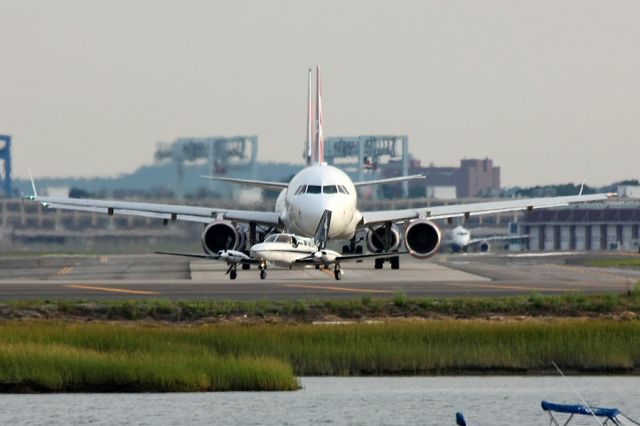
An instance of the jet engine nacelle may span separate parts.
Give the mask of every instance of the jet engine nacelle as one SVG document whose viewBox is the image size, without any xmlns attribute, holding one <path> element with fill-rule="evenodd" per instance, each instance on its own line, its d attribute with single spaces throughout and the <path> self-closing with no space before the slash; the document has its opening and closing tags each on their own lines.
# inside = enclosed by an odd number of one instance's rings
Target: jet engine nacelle
<svg viewBox="0 0 640 426">
<path fill-rule="evenodd" d="M 368 229 L 366 232 L 366 242 L 368 250 L 373 253 L 385 251 L 385 227 L 383 226 L 374 229 Z M 391 230 L 389 251 L 395 251 L 399 248 L 401 241 L 401 234 L 396 225 L 392 225 Z"/>
<path fill-rule="evenodd" d="M 204 229 L 201 238 L 203 248 L 206 253 L 212 255 L 216 254 L 221 250 L 243 250 L 246 242 L 246 235 L 244 231 L 237 228 L 230 222 L 224 221 L 216 221 L 208 224 Z"/>
<path fill-rule="evenodd" d="M 438 252 L 442 238 L 441 230 L 433 223 L 427 220 L 421 219 L 409 224 L 405 231 L 404 235 L 405 245 L 410 254 L 416 258 L 425 259 L 432 256 Z"/>
<path fill-rule="evenodd" d="M 490 248 L 490 245 L 488 241 L 482 241 L 478 244 L 478 248 L 480 252 L 488 252 Z"/>
</svg>

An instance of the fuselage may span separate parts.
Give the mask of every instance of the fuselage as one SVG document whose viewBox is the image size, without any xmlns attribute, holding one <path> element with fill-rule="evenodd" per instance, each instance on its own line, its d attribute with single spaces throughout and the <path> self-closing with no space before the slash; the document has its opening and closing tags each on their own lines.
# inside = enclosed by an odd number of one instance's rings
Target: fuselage
<svg viewBox="0 0 640 426">
<path fill-rule="evenodd" d="M 303 264 L 296 264 L 296 260 L 305 258 L 315 254 L 319 256 L 317 264 L 322 261 L 332 261 L 340 254 L 331 250 L 325 250 L 319 251 L 313 239 L 287 233 L 281 234 L 273 234 L 266 238 L 264 242 L 253 245 L 250 250 L 251 257 L 281 267 L 312 267 L 315 265 Z"/>
<path fill-rule="evenodd" d="M 465 247 L 469 244 L 470 240 L 470 231 L 465 228 L 461 226 L 458 226 L 451 231 L 451 244 L 452 244 L 461 248 Z"/>
<path fill-rule="evenodd" d="M 276 204 L 276 210 L 283 213 L 281 217 L 288 231 L 301 236 L 309 237 L 314 235 L 321 217 L 325 210 L 330 210 L 332 214 L 328 239 L 351 239 L 355 234 L 356 228 L 362 217 L 357 208 L 357 198 L 356 189 L 352 181 L 347 174 L 335 167 L 325 164 L 317 164 L 305 168 L 296 174 L 289 183 L 288 188 L 282 191 Z"/>
</svg>

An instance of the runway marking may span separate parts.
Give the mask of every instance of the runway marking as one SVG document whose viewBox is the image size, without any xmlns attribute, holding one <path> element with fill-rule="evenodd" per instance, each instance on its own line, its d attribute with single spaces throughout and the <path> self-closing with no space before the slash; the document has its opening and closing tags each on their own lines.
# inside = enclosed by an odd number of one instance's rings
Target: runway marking
<svg viewBox="0 0 640 426">
<path fill-rule="evenodd" d="M 105 264 L 108 263 L 108 257 L 106 256 L 101 256 L 100 258 L 100 262 L 101 264 Z"/>
<path fill-rule="evenodd" d="M 80 289 L 101 291 L 110 292 L 131 294 L 148 295 L 156 295 L 161 293 L 150 291 L 145 291 L 124 289 L 104 287 L 91 286 L 78 284 L 69 285 L 64 286 L 68 288 Z"/>
<path fill-rule="evenodd" d="M 334 278 L 334 274 L 333 271 L 329 270 L 330 269 L 321 268 L 320 270 L 324 273 L 328 275 L 332 278 Z"/>
<path fill-rule="evenodd" d="M 560 269 L 564 269 L 588 275 L 598 275 L 607 278 L 612 278 L 621 281 L 627 281 L 632 278 L 610 272 L 600 271 L 587 268 L 589 267 L 584 267 L 569 265 L 551 265 Z"/>
<path fill-rule="evenodd" d="M 58 276 L 63 276 L 69 273 L 73 270 L 73 267 L 69 266 L 67 266 L 58 271 L 55 275 Z"/>
<path fill-rule="evenodd" d="M 324 286 L 306 285 L 284 285 L 285 287 L 292 288 L 318 289 L 323 290 L 327 290 L 347 292 L 354 292 L 371 293 L 394 294 L 394 291 L 383 290 L 363 289 L 359 289 L 343 287 Z"/>
</svg>

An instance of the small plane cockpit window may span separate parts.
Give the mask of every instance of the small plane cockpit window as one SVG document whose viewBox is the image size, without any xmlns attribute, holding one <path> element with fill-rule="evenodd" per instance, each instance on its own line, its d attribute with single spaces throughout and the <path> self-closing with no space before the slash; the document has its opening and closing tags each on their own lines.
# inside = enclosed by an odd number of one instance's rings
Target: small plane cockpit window
<svg viewBox="0 0 640 426">
<path fill-rule="evenodd" d="M 291 237 L 290 235 L 280 234 L 281 235 L 277 235 L 275 242 L 281 243 L 285 243 L 290 244 L 291 242 Z"/>
<path fill-rule="evenodd" d="M 265 238 L 264 242 L 267 243 L 275 242 L 277 235 L 271 235 L 266 238 Z"/>
<path fill-rule="evenodd" d="M 338 191 L 336 185 L 325 185 L 327 186 L 323 186 L 323 193 L 328 194 L 336 194 Z"/>
<path fill-rule="evenodd" d="M 308 185 L 307 188 L 306 193 L 313 194 L 320 194 L 321 192 L 322 187 L 317 185 Z"/>
</svg>

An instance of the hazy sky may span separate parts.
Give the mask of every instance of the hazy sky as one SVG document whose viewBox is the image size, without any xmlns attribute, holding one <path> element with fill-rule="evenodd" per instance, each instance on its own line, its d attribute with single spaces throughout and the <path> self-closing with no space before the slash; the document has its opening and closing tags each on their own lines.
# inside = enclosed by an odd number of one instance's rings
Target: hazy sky
<svg viewBox="0 0 640 426">
<path fill-rule="evenodd" d="M 306 68 L 319 63 L 323 70 L 324 135 L 408 134 L 411 152 L 425 164 L 456 165 L 462 157 L 489 157 L 502 167 L 502 183 L 507 186 L 580 181 L 584 177 L 594 185 L 640 176 L 640 1 L 375 1 L 87 1 L 0 1 L 0 131 L 14 137 L 14 175 L 25 176 L 29 164 L 37 176 L 103 176 L 127 172 L 152 161 L 156 142 L 183 136 L 257 134 L 260 138 L 259 159 L 302 163 L 306 107 Z"/>
</svg>

